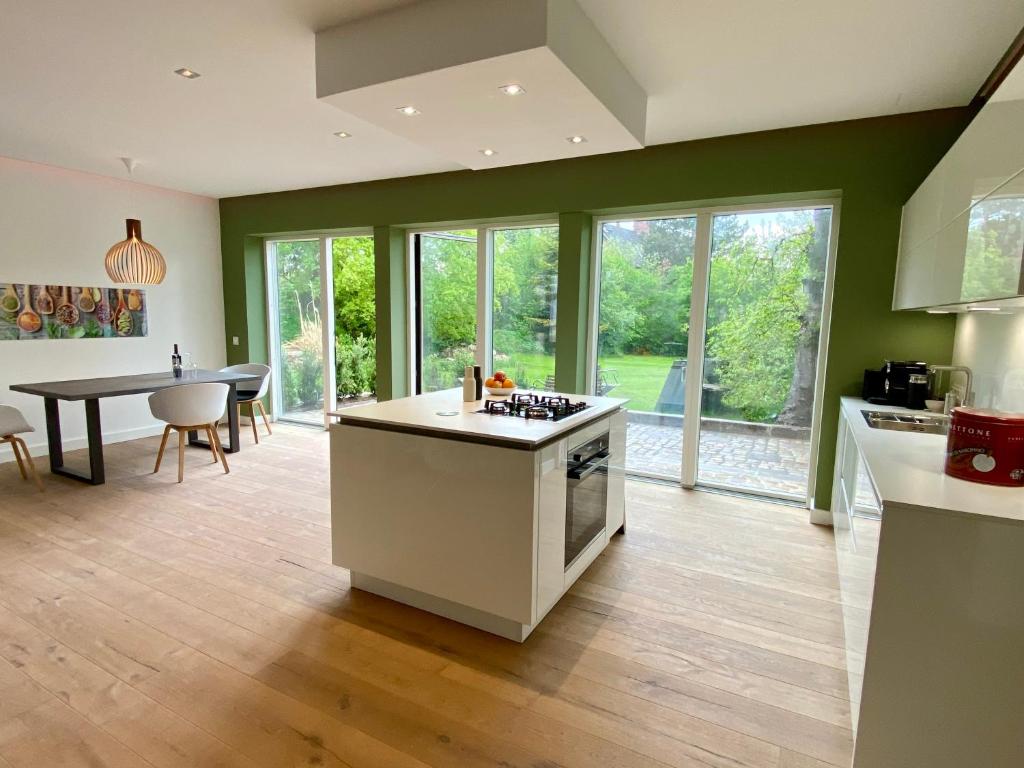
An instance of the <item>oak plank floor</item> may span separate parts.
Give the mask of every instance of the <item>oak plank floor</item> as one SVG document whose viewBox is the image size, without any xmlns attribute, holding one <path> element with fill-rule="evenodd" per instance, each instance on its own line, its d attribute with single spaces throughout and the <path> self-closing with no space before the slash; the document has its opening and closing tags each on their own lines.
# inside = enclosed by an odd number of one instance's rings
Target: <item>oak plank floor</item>
<svg viewBox="0 0 1024 768">
<path fill-rule="evenodd" d="M 108 484 L 94 488 L 47 475 L 45 495 L 21 480 L 13 463 L 0 465 L 0 766 L 152 766 L 158 768 L 279 768 L 283 766 L 409 766 L 693 768 L 818 768 L 849 765 L 851 747 L 842 626 L 831 532 L 808 524 L 805 512 L 782 506 L 631 481 L 627 487 L 629 525 L 525 643 L 519 645 L 350 588 L 348 572 L 330 564 L 327 436 L 319 431 L 280 425 L 271 436 L 230 457 L 231 475 L 223 475 L 202 450 L 187 451 L 185 484 L 177 485 L 174 471 L 151 475 L 157 438 L 106 446 Z"/>
</svg>

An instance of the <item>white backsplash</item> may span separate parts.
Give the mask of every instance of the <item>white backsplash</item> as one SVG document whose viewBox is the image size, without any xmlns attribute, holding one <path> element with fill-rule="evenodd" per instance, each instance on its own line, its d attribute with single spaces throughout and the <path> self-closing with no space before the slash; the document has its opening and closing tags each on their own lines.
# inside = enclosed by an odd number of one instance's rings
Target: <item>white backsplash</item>
<svg viewBox="0 0 1024 768">
<path fill-rule="evenodd" d="M 1024 413 L 1024 311 L 1011 314 L 975 313 L 959 314 L 957 321 L 953 358 L 954 364 L 970 366 L 974 374 L 975 406 Z"/>
</svg>

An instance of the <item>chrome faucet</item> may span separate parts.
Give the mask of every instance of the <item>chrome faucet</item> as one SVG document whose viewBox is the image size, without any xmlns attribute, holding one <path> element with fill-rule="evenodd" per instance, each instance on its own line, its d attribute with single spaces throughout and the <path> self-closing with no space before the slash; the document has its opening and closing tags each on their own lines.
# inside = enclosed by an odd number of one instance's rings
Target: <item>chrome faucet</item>
<svg viewBox="0 0 1024 768">
<path fill-rule="evenodd" d="M 961 373 L 965 375 L 966 381 L 963 395 L 955 405 L 969 405 L 972 399 L 973 374 L 970 368 L 965 366 L 943 365 L 929 365 L 928 369 L 930 373 L 934 373 L 942 371 L 947 371 L 951 373 Z M 951 381 L 951 390 L 953 389 Z"/>
</svg>

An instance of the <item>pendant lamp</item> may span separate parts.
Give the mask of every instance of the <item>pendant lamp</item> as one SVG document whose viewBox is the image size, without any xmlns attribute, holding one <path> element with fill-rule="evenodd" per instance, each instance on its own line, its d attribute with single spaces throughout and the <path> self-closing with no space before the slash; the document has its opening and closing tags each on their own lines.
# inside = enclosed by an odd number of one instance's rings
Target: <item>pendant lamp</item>
<svg viewBox="0 0 1024 768">
<path fill-rule="evenodd" d="M 141 221 L 137 219 L 126 219 L 126 239 L 115 244 L 108 250 L 105 259 L 106 272 L 114 283 L 140 284 L 160 284 L 166 275 L 166 263 L 159 250 L 142 239 Z M 136 162 L 129 158 L 121 158 L 128 170 L 129 181 Z"/>
</svg>

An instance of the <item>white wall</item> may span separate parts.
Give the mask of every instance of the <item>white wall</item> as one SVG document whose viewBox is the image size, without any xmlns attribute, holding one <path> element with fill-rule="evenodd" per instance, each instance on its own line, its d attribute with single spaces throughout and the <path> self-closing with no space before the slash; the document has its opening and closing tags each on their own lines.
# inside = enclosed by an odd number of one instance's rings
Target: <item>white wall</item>
<svg viewBox="0 0 1024 768">
<path fill-rule="evenodd" d="M 226 364 L 218 204 L 216 200 L 53 167 L 0 157 L 0 283 L 111 286 L 103 265 L 106 249 L 125 237 L 125 218 L 141 218 L 143 237 L 161 251 L 167 263 L 167 277 L 161 285 L 146 287 L 149 335 L 145 338 L 14 341 L 0 341 L 0 403 L 19 407 L 38 432 L 24 437 L 43 468 L 47 460 L 43 398 L 9 391 L 10 384 L 151 372 L 168 369 L 173 343 L 192 353 L 201 368 L 218 368 Z M 123 440 L 160 432 L 143 395 L 100 400 L 101 423 L 105 441 Z M 62 430 L 66 449 L 84 447 L 85 423 L 82 403 L 61 403 Z M 8 449 L 3 451 L 0 461 L 13 459 Z"/>
<path fill-rule="evenodd" d="M 970 367 L 974 373 L 975 405 L 982 407 L 1024 413 L 1024 311 L 1012 314 L 969 313 L 958 315 L 953 357 L 954 363 Z"/>
</svg>

